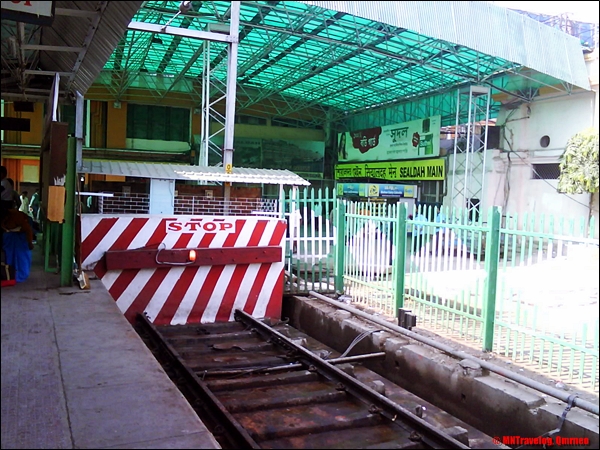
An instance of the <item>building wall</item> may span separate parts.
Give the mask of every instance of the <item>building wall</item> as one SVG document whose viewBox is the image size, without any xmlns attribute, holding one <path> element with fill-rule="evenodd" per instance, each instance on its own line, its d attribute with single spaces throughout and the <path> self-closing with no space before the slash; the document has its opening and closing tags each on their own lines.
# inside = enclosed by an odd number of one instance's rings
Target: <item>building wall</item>
<svg viewBox="0 0 600 450">
<path fill-rule="evenodd" d="M 598 87 L 597 82 L 593 87 L 594 91 L 581 91 L 568 95 L 557 96 L 552 94 L 545 94 L 527 105 L 523 104 L 516 109 L 502 108 L 496 125 L 503 127 L 500 149 L 488 150 L 482 208 L 485 212 L 489 206 L 501 206 L 507 213 L 523 215 L 524 213 L 560 217 L 577 220 L 589 217 L 591 194 L 568 195 L 557 192 L 558 179 L 534 179 L 532 164 L 558 163 L 569 139 L 575 134 L 595 125 L 598 114 L 597 91 Z M 448 193 L 443 202 L 448 206 L 452 205 L 452 183 L 454 175 L 453 170 L 452 155 L 449 155 L 449 165 L 447 185 Z M 598 236 L 598 195 L 593 198 L 591 214 L 596 217 L 596 236 Z M 551 138 L 547 148 L 542 147 L 540 140 L 545 135 Z M 458 180 L 464 178 L 464 172 L 457 173 Z M 465 158 L 459 154 L 457 158 Z"/>
<path fill-rule="evenodd" d="M 41 145 L 43 137 L 43 110 L 44 108 L 42 103 L 34 103 L 34 112 L 18 112 L 14 111 L 14 103 L 10 102 L 4 102 L 4 116 L 7 117 L 30 119 L 30 131 L 28 132 L 4 131 L 4 143 L 10 144 L 33 145 Z"/>
</svg>

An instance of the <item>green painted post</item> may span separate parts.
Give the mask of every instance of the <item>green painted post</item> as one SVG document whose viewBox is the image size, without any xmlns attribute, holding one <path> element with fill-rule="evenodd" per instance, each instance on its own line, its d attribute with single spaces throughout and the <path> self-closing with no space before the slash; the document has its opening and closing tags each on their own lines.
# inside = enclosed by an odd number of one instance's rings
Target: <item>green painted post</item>
<svg viewBox="0 0 600 450">
<path fill-rule="evenodd" d="M 344 293 L 344 278 L 345 256 L 345 245 L 346 225 L 345 208 L 346 206 L 341 199 L 337 199 L 336 224 L 336 230 L 337 232 L 336 237 L 335 268 L 335 288 L 337 292 Z"/>
<path fill-rule="evenodd" d="M 484 324 L 483 332 L 484 336 L 483 351 L 491 351 L 493 346 L 495 316 L 498 272 L 500 249 L 500 234 L 501 212 L 499 207 L 493 207 L 489 210 L 488 217 L 488 223 L 489 225 L 486 248 L 485 257 L 485 267 L 486 279 L 484 295 Z"/>
<path fill-rule="evenodd" d="M 62 236 L 60 274 L 60 282 L 62 287 L 71 286 L 72 282 L 73 273 L 75 225 L 76 169 L 76 138 L 71 138 L 68 143 L 67 150 L 67 163 L 65 185 L 65 198 L 66 196 L 64 215 L 64 222 L 62 226 Z"/>
<path fill-rule="evenodd" d="M 398 314 L 398 310 L 403 307 L 405 287 L 405 271 L 406 253 L 407 225 L 406 221 L 407 217 L 407 212 L 405 203 L 400 203 L 400 207 L 397 209 L 396 228 L 394 232 L 394 236 L 396 251 L 395 258 L 394 258 L 396 278 L 395 292 L 396 310 L 396 314 Z"/>
<path fill-rule="evenodd" d="M 44 253 L 45 271 L 50 273 L 50 262 L 49 264 L 50 256 L 50 250 L 52 243 L 51 235 L 52 233 L 52 224 L 44 218 L 43 220 L 44 222 L 43 234 L 44 244 Z"/>
</svg>

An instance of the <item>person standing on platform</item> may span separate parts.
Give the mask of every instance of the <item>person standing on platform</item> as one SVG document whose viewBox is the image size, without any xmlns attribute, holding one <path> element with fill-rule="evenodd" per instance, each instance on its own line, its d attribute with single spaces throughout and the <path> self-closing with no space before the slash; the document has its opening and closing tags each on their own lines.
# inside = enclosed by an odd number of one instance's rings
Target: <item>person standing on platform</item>
<svg viewBox="0 0 600 450">
<path fill-rule="evenodd" d="M 28 195 L 28 191 L 23 191 L 20 197 L 21 204 L 18 210 L 24 213 L 30 217 L 33 218 L 33 216 L 30 209 L 30 201 Z"/>
<path fill-rule="evenodd" d="M 0 166 L 0 176 L 1 180 L 0 183 L 2 187 L 1 199 L 2 203 L 2 207 L 8 209 L 12 207 L 13 199 L 13 188 L 9 180 L 10 180 L 7 176 L 7 170 L 5 166 Z"/>
<path fill-rule="evenodd" d="M 30 204 L 32 215 L 34 222 L 39 222 L 40 197 L 39 190 L 40 189 L 36 189 L 30 200 Z"/>
<path fill-rule="evenodd" d="M 14 182 L 12 178 L 6 178 L 7 181 L 9 185 L 10 194 L 11 198 L 11 202 L 9 208 L 12 208 L 19 209 L 21 205 L 21 201 L 20 197 L 18 193 L 14 188 Z"/>
<path fill-rule="evenodd" d="M 30 217 L 15 208 L 5 208 L 4 203 L 0 209 L 1 212 L 0 221 L 2 236 L 2 249 L 4 252 L 6 260 L 6 264 L 14 268 L 16 282 L 21 282 L 26 280 L 29 276 L 31 266 L 32 256 L 31 251 L 34 247 L 33 240 L 34 239 L 33 230 L 30 225 Z"/>
</svg>

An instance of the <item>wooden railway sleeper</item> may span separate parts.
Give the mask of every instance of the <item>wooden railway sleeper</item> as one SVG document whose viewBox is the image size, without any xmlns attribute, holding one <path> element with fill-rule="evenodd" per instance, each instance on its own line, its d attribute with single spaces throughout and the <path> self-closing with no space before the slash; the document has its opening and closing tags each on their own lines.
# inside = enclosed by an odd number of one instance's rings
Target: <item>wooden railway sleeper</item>
<svg viewBox="0 0 600 450">
<path fill-rule="evenodd" d="M 236 309 L 234 313 L 235 320 L 244 322 L 248 325 L 253 325 L 265 339 L 275 338 L 285 348 L 294 348 L 307 359 L 317 368 L 319 373 L 332 381 L 342 383 L 346 391 L 368 405 L 375 404 L 382 410 L 384 416 L 396 416 L 403 422 L 421 436 L 423 441 L 434 448 L 460 448 L 467 449 L 468 447 L 443 431 L 433 426 L 412 412 L 387 398 L 310 351 L 296 344 L 289 338 L 241 310 Z M 399 420 L 393 422 L 399 425 Z"/>
</svg>

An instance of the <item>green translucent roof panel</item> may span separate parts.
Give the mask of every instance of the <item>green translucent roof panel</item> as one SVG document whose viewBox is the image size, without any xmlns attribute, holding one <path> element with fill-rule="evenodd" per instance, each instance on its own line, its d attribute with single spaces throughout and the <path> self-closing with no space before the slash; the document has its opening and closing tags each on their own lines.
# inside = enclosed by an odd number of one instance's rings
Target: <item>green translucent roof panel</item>
<svg viewBox="0 0 600 450">
<path fill-rule="evenodd" d="M 241 5 L 240 40 L 238 51 L 238 87 L 242 94 L 238 112 L 266 99 L 282 100 L 288 104 L 280 109 L 280 116 L 310 107 L 347 114 L 381 105 L 446 91 L 470 83 L 486 83 L 492 85 L 506 73 L 520 74 L 529 66 L 524 83 L 538 86 L 568 84 L 589 88 L 582 79 L 581 64 L 585 67 L 580 49 L 575 62 L 571 37 L 505 9 L 480 5 L 487 2 L 344 2 L 242 1 Z M 192 92 L 203 71 L 202 40 L 129 30 L 103 69 L 116 75 L 101 78 L 117 96 L 129 87 L 143 85 L 186 92 Z M 227 25 L 230 2 L 194 2 L 192 11 L 176 16 L 180 2 L 146 1 L 133 21 L 172 26 L 196 30 L 209 30 L 216 25 Z M 212 42 L 211 47 L 211 65 L 215 67 L 212 75 L 226 82 L 226 44 Z M 556 44 L 562 44 L 562 50 L 549 49 L 542 45 L 545 38 Z M 515 45 L 520 35 L 531 38 Z M 571 67 L 564 68 L 565 59 L 571 57 Z M 141 84 L 136 78 L 156 78 Z M 500 36 L 491 33 L 497 29 L 505 30 Z"/>
</svg>

